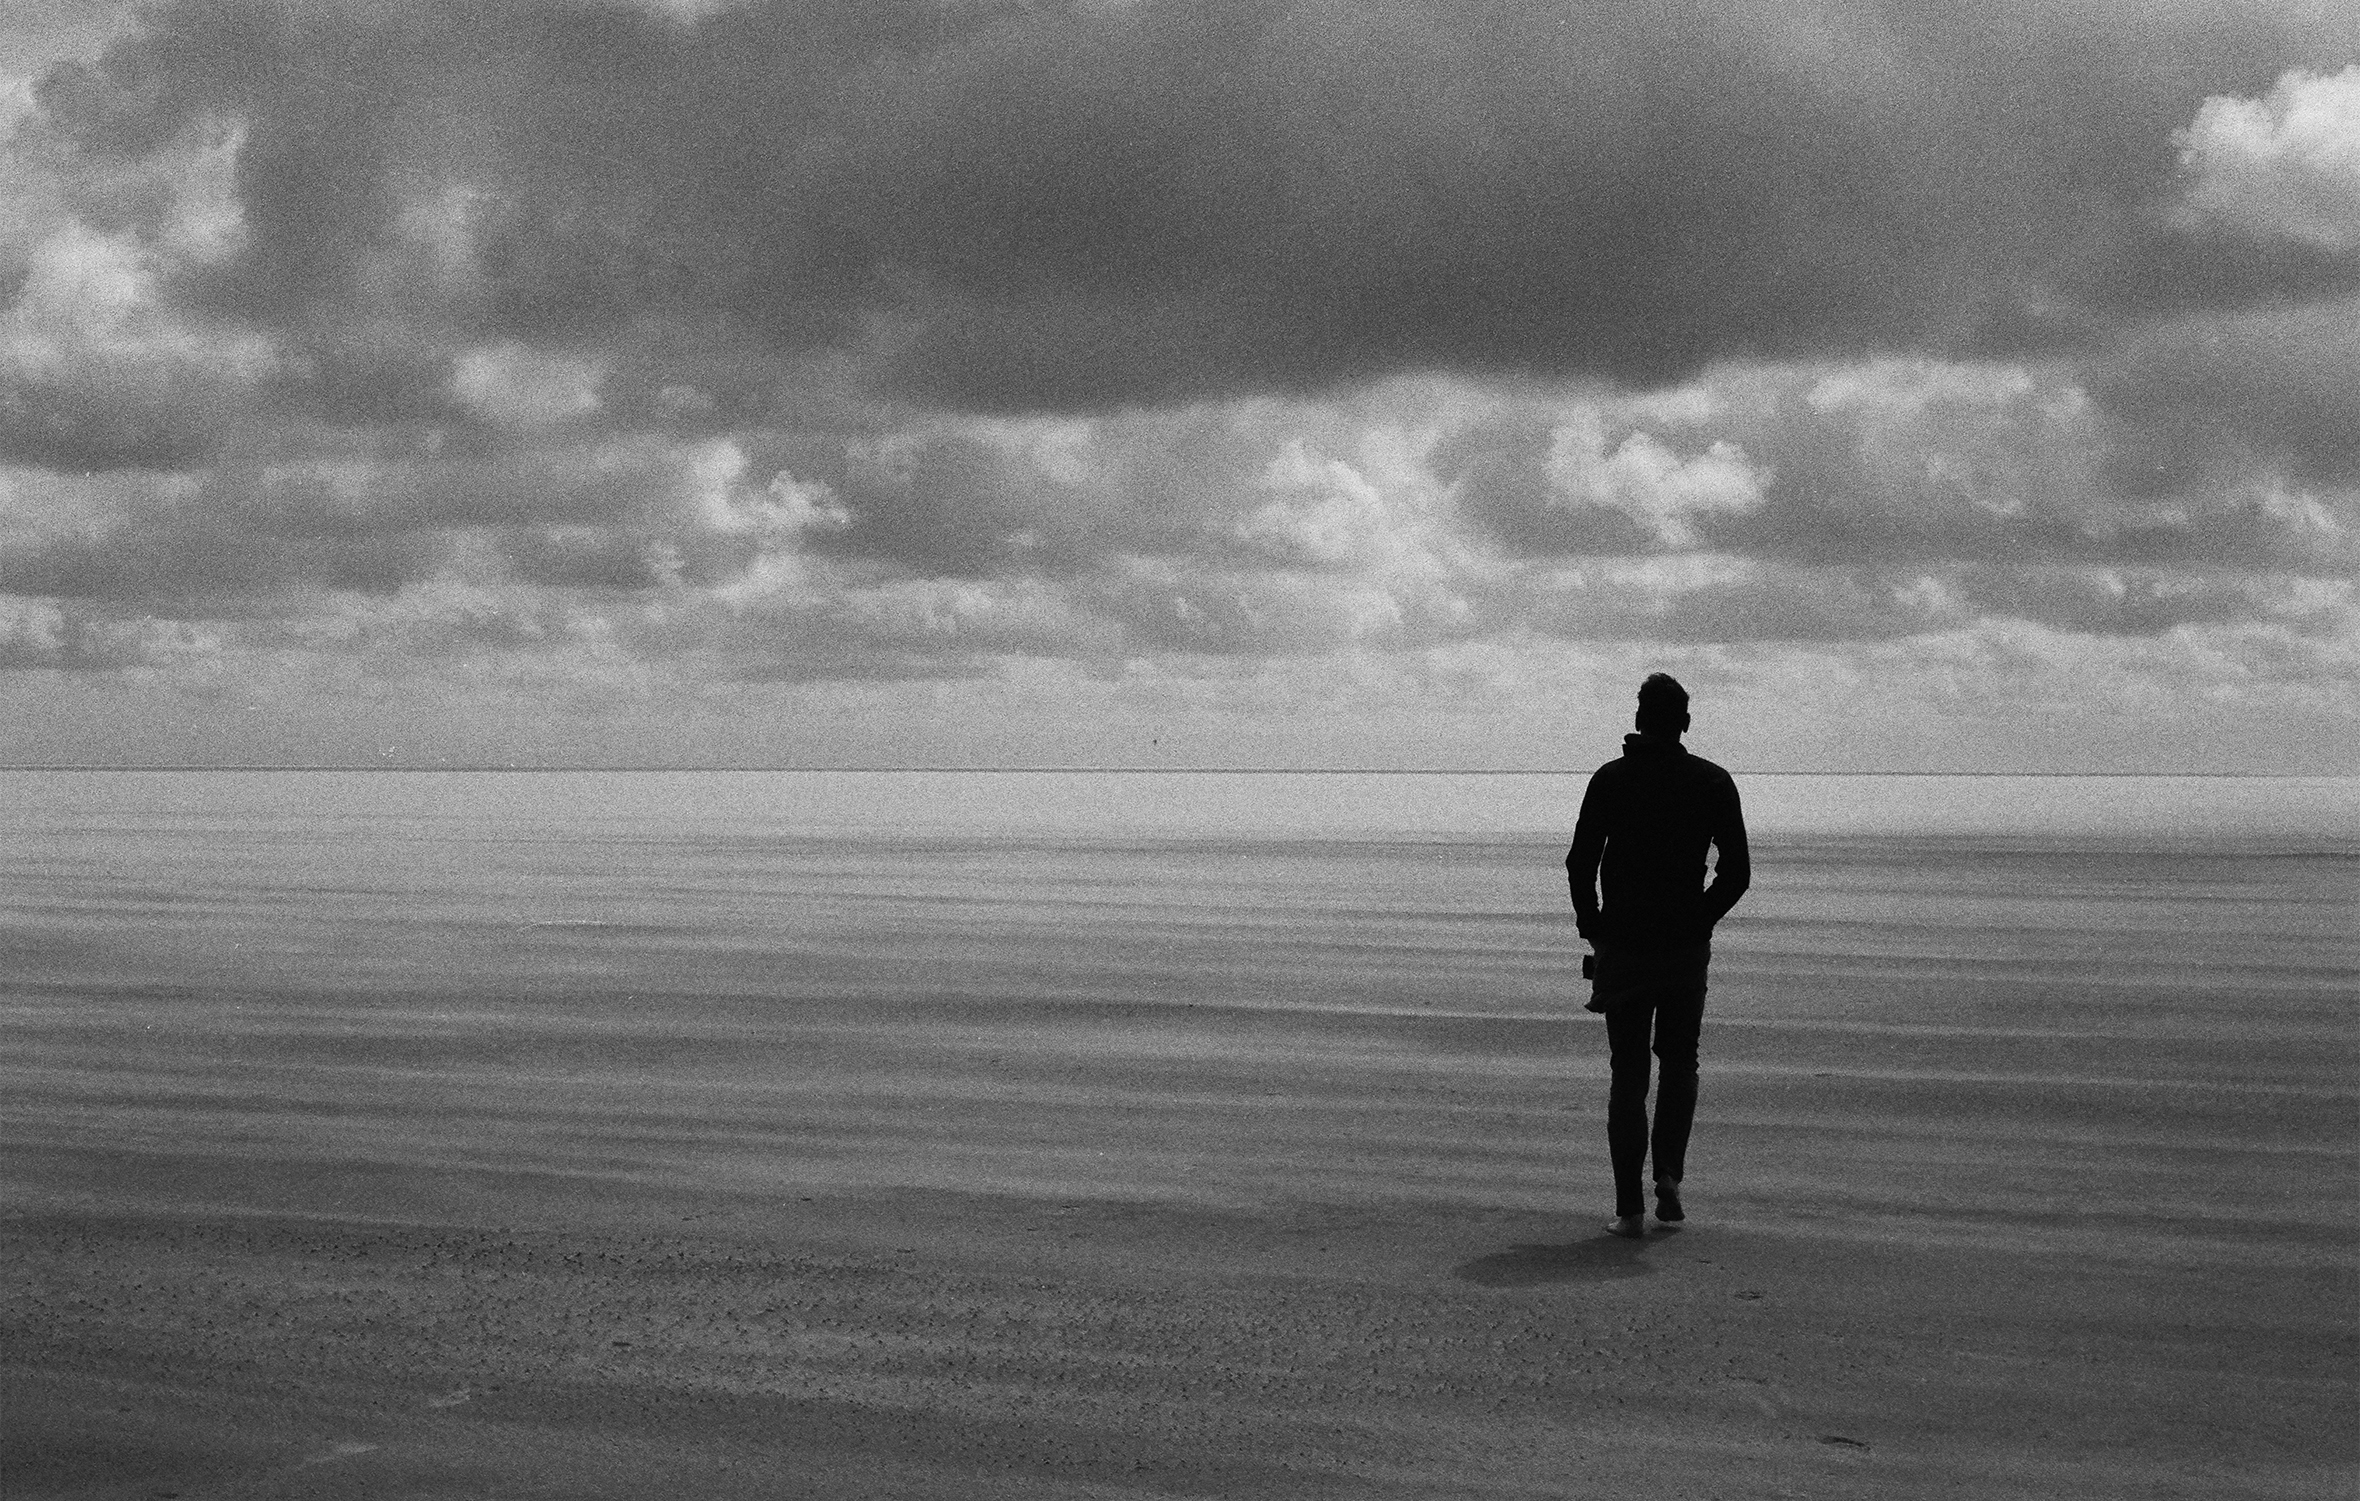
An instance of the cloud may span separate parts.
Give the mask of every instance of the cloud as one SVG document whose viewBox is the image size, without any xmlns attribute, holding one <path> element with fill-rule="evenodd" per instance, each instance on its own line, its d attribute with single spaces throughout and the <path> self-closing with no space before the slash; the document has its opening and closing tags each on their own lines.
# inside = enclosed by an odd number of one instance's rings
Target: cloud
<svg viewBox="0 0 2360 1501">
<path fill-rule="evenodd" d="M 2347 491 L 2360 481 L 2360 395 L 2352 376 L 2360 367 L 2360 297 L 2322 304 L 2302 304 L 2175 319 L 2126 332 L 2092 368 L 2093 383 L 2109 407 L 2134 426 L 2153 486 L 2170 487 L 2239 467 L 2268 466 L 2303 484 Z"/>
<path fill-rule="evenodd" d="M 2263 241 L 2284 240 L 2336 255 L 2360 254 L 2360 64 L 2329 76 L 2292 70 L 2259 100 L 2220 95 L 2207 99 L 2192 124 L 2176 134 L 2187 183 L 2172 220 L 2180 228 Z"/>
<path fill-rule="evenodd" d="M 301 339 L 357 317 L 455 321 L 536 347 L 653 338 L 688 366 L 720 344 L 842 355 L 877 387 L 956 407 L 1079 410 L 1245 391 L 1308 391 L 1403 370 L 1518 371 L 1661 383 L 1720 359 L 1949 348 L 2073 288 L 2070 274 L 2138 249 L 2140 199 L 2167 191 L 2191 86 L 2265 83 L 2288 54 L 2328 56 L 2360 38 L 2360 23 L 2294 27 L 2277 6 L 2146 8 L 2137 26 L 2087 6 L 1912 7 L 1904 18 L 1847 6 L 1436 4 L 1148 4 L 1098 11 L 892 3 L 841 11 L 775 3 L 669 16 L 554 4 L 281 10 L 256 0 L 181 0 L 91 65 L 61 68 L 42 89 L 48 115 L 88 176 L 118 174 L 207 130 L 236 129 L 240 241 L 227 262 L 189 273 L 181 295 L 215 313 Z M 2189 127 L 2204 164 L 2197 203 L 2230 171 L 2220 111 Z M 2279 156 L 2328 130 L 2290 104 Z"/>
<path fill-rule="evenodd" d="M 1602 426 L 1591 412 L 1555 432 L 1545 467 L 1553 491 L 1574 508 L 1614 509 L 1643 529 L 1655 543 L 1671 548 L 1690 548 L 1700 542 L 1695 518 L 1711 513 L 1750 514 L 1765 504 L 1764 477 L 1749 464 L 1742 447 L 1720 439 L 1684 458 L 1645 431 L 1632 432 L 1606 453 Z"/>
<path fill-rule="evenodd" d="M 1749 515 L 1764 506 L 1769 476 L 1750 462 L 1743 446 L 1723 438 L 1698 436 L 1694 418 L 1641 426 L 1662 403 L 1582 401 L 1556 411 L 1512 411 L 1495 423 L 1475 426 L 1454 435 L 1440 456 L 1444 472 L 1459 484 L 1467 510 L 1513 550 L 1538 554 L 1610 554 L 1692 549 L 1700 545 L 1699 524 L 1706 515 Z"/>
<path fill-rule="evenodd" d="M 0 198 L 0 666 L 85 680 L 266 681 L 369 694 L 412 679 L 456 692 L 706 703 L 743 694 L 1049 683 L 1083 703 L 1107 684 L 1282 716 L 1332 679 L 1352 702 L 1505 704 L 1565 690 L 1540 662 L 1682 660 L 1738 686 L 1835 660 L 1879 681 L 2056 681 L 2106 661 L 2189 694 L 2348 692 L 2360 543 L 2360 233 L 2347 169 L 2360 147 L 2349 18 L 2232 7 L 1462 4 L 702 5 L 279 6 L 260 0 L 175 0 L 45 74 L 21 110 Z"/>
<path fill-rule="evenodd" d="M 0 317 L 0 459 L 70 470 L 185 467 L 206 457 L 244 417 L 257 387 L 274 371 L 271 342 L 252 331 L 206 328 L 174 315 L 160 285 L 173 266 L 220 252 L 221 231 L 204 221 L 220 191 L 221 153 L 197 152 L 187 182 L 173 191 L 154 243 L 99 231 L 40 191 L 47 183 L 26 172 L 14 233 L 0 244 L 0 256 L 13 263 L 13 293 Z"/>
<path fill-rule="evenodd" d="M 75 672 L 87 672 L 180 667 L 212 660 L 221 645 L 212 633 L 186 622 L 145 617 L 113 619 L 64 610 L 52 605 L 0 599 L 0 671 L 36 668 Z"/>
<path fill-rule="evenodd" d="M 2071 366 L 1893 361 L 1841 366 L 1734 367 L 1671 394 L 1504 403 L 1441 443 L 1435 461 L 1473 523 L 1511 553 L 1532 558 L 1635 555 L 1703 550 L 1817 566 L 1962 564 L 2348 570 L 2358 563 L 2351 490 L 2320 485 L 2304 465 L 2271 464 L 2243 443 L 2224 450 L 2219 407 L 2198 458 L 2160 473 L 2148 468 L 2167 447 L 2165 401 L 2218 399 L 2152 354 L 2138 368 L 2153 384 L 2133 390 L 2126 368 L 2094 395 Z M 2297 427 L 2307 410 L 2254 394 L 2249 426 Z M 2344 436 L 2323 419 L 2298 430 L 2329 446 Z M 2208 356 L 2215 383 L 2227 380 L 2217 348 Z M 2339 388 L 2322 381 L 2318 400 L 2333 401 Z"/>
<path fill-rule="evenodd" d="M 523 428 L 547 426 L 585 418 L 601 409 L 599 389 L 603 373 L 598 362 L 532 350 L 512 340 L 467 351 L 456 358 L 450 382 L 452 399 L 471 414 L 498 425 Z"/>
<path fill-rule="evenodd" d="M 594 633 L 613 661 L 668 665 L 687 680 L 967 676 L 1024 656 L 1085 662 L 1415 652 L 1528 634 L 1584 641 L 1878 641 L 2006 616 L 2097 634 L 2151 634 L 2191 623 L 2276 619 L 2275 594 L 2351 566 L 2352 496 L 2251 480 L 2159 501 L 2098 491 L 2105 423 L 2077 387 L 2028 367 L 1906 365 L 1731 369 L 1701 384 L 1648 396 L 1556 398 L 1428 381 L 1381 388 L 1349 402 L 1254 402 L 1097 418 L 924 418 L 895 429 L 670 440 L 543 425 L 491 430 L 490 447 L 395 440 L 89 494 L 74 524 L 28 530 L 0 553 L 0 590 L 97 608 L 207 620 L 361 620 L 366 630 L 307 637 L 318 651 L 583 650 Z"/>
</svg>

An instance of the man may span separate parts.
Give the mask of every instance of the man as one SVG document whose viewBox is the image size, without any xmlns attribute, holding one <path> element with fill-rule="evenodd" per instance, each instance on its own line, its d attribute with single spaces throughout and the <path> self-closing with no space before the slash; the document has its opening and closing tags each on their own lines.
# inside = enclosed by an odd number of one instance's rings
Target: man
<svg viewBox="0 0 2360 1501">
<path fill-rule="evenodd" d="M 1625 737 L 1623 756 L 1599 768 L 1588 784 L 1566 864 L 1579 933 L 1596 950 L 1593 998 L 1588 1008 L 1607 1015 L 1612 1074 L 1607 1128 L 1618 1202 L 1609 1232 L 1632 1239 L 1644 1234 L 1643 1171 L 1652 1148 L 1658 1220 L 1684 1219 L 1679 1191 L 1696 1098 L 1697 1056 L 1712 929 L 1748 889 L 1751 869 L 1738 791 L 1725 769 L 1685 751 L 1679 740 L 1690 724 L 1687 692 L 1675 679 L 1658 672 L 1640 686 L 1634 734 Z M 1650 1036 L 1662 1072 L 1651 1135 L 1647 1112 Z M 1711 884 L 1704 883 L 1707 847 L 1717 850 Z"/>
</svg>

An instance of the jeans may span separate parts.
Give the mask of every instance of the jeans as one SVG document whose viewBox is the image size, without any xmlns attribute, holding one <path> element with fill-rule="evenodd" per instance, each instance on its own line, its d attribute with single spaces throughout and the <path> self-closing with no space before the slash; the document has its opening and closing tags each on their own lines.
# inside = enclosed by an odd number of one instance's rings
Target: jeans
<svg viewBox="0 0 2360 1501">
<path fill-rule="evenodd" d="M 1652 987 L 1618 1000 L 1606 1014 L 1612 1067 L 1607 1131 L 1616 1189 L 1617 1217 L 1644 1213 L 1645 1167 L 1652 1148 L 1655 1178 L 1678 1182 L 1683 1176 L 1685 1151 L 1694 1117 L 1698 1075 L 1698 1044 L 1706 992 L 1700 976 L 1693 984 Z M 1651 1133 L 1647 1109 L 1651 1034 L 1653 1058 L 1660 1061 L 1661 1073 Z"/>
</svg>

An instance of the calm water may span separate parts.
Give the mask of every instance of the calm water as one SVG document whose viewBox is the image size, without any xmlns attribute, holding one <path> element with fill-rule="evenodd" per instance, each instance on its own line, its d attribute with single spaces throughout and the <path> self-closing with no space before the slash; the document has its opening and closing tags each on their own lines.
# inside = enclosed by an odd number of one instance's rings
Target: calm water
<svg viewBox="0 0 2360 1501">
<path fill-rule="evenodd" d="M 14 1047 L 0 1074 L 5 1154 L 24 1181 L 49 1188 L 147 1166 L 222 1201 L 348 1191 L 410 1168 L 605 1174 L 715 1189 L 830 1180 L 1261 1201 L 1284 1194 L 1458 1196 L 1537 1204 L 1563 1201 L 1570 1147 L 1595 1129 L 1603 1043 L 1578 1011 L 1561 860 L 1582 778 L 1538 776 L 848 773 L 3 773 L 5 1005 Z M 2360 779 L 1743 778 L 1759 849 L 1755 891 L 1720 935 L 1709 1041 L 1707 1150 L 1761 1209 L 1861 1192 L 1863 1161 L 1908 1211 L 1987 1224 L 2097 1177 L 2144 1184 L 2199 1225 L 2298 1200 L 2322 1227 L 2352 1218 L 2348 1195 L 2319 1203 L 2318 1173 L 2349 1171 L 2360 939 Z"/>
</svg>

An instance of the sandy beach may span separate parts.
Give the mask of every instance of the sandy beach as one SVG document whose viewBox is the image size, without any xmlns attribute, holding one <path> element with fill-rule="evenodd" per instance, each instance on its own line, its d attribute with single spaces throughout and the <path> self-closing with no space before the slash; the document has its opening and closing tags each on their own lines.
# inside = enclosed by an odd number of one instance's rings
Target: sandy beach
<svg viewBox="0 0 2360 1501">
<path fill-rule="evenodd" d="M 13 1222 L 7 1473 L 19 1496 L 891 1495 L 1582 1496 L 1628 1486 L 1677 1495 L 2339 1495 L 2350 1365 L 2318 1314 L 2350 1290 L 2284 1243 L 2182 1235 L 2173 1258 L 2108 1252 L 2106 1232 L 2046 1232 L 2024 1249 L 1996 1234 L 1724 1217 L 1632 1248 L 1561 1216 L 1362 1204 L 1227 1212 L 1193 1206 L 910 1193 L 691 1208 L 655 1195 L 590 1194 L 523 1185 L 535 1209 L 490 1226 L 432 1219 L 51 1209 Z"/>
<path fill-rule="evenodd" d="M 0 1501 L 2360 1501 L 2360 0 L 0 0 Z"/>
<path fill-rule="evenodd" d="M 11 918 L 0 1463 L 11 1497 L 1307 1497 L 2348 1496 L 2355 1476 L 2355 1229 L 2349 856 L 2187 856 L 2140 864 L 2087 852 L 1785 847 L 1718 958 L 1687 1224 L 1632 1244 L 1604 1237 L 1603 1036 L 1564 1000 L 1565 935 L 1526 893 L 1534 849 L 1488 845 L 775 846 L 765 856 L 638 852 L 628 886 L 552 919 L 469 891 L 517 890 L 511 871 L 466 876 L 443 918 L 397 913 L 411 949 L 390 958 L 364 882 L 270 881 L 217 851 L 219 902 L 194 877 L 135 893 L 86 840 L 87 868 L 53 867 L 48 905 Z M 542 850 L 552 889 L 597 891 L 572 844 Z"/>
</svg>

